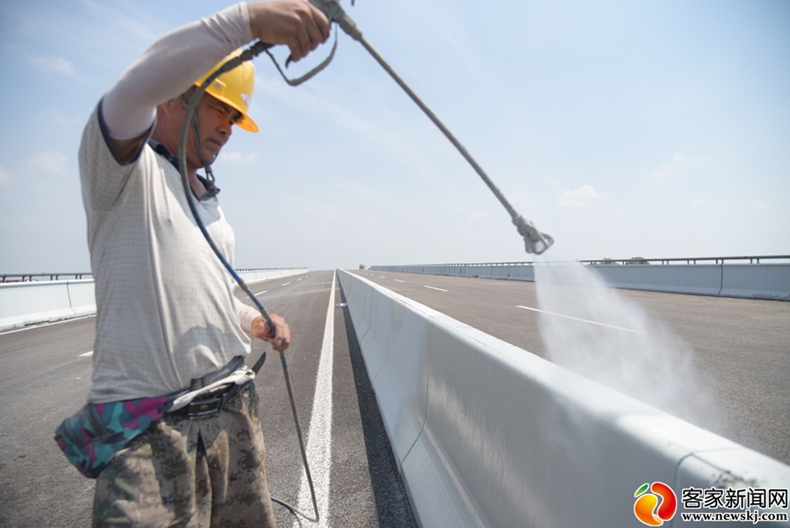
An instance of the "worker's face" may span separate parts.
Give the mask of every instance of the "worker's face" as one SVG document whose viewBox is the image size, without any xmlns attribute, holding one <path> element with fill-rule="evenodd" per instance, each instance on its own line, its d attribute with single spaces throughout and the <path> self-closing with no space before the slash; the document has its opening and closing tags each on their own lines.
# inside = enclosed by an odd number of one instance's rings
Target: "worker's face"
<svg viewBox="0 0 790 528">
<path fill-rule="evenodd" d="M 203 157 L 207 163 L 212 163 L 219 154 L 221 149 L 229 139 L 232 133 L 232 125 L 242 116 L 238 111 L 207 93 L 203 97 L 196 113 Z M 194 135 L 193 128 L 190 124 L 188 139 L 187 164 L 193 167 L 198 168 L 203 166 L 199 156 Z M 178 124 L 180 135 L 180 126 L 186 111 L 181 101 L 171 107 L 175 111 L 172 116 Z M 184 95 L 184 99 L 188 102 L 195 91 L 191 90 Z"/>
</svg>

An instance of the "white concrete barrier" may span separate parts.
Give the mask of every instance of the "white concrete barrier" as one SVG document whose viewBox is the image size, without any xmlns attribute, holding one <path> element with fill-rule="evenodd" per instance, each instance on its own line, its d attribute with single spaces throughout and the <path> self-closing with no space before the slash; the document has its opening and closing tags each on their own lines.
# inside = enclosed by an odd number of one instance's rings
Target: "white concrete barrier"
<svg viewBox="0 0 790 528">
<path fill-rule="evenodd" d="M 348 308 L 354 322 L 354 326 L 357 339 L 361 342 L 366 336 L 370 326 L 371 306 L 373 289 L 364 287 L 362 283 L 353 282 L 343 289 L 344 294 L 348 304 Z"/>
<path fill-rule="evenodd" d="M 74 313 L 74 316 L 80 316 L 92 314 L 96 312 L 94 280 L 90 279 L 80 280 L 68 281 L 66 286 L 68 291 L 70 306 Z"/>
<path fill-rule="evenodd" d="M 516 274 L 516 280 L 520 280 L 534 282 L 535 278 L 534 275 L 534 266 L 530 265 L 525 265 L 517 267 L 519 268 Z"/>
<path fill-rule="evenodd" d="M 594 270 L 604 277 L 611 286 L 617 288 L 666 292 L 710 295 L 717 296 L 722 288 L 722 265 L 714 265 L 700 264 L 698 265 L 605 265 L 591 266 Z"/>
<path fill-rule="evenodd" d="M 724 265 L 722 271 L 722 287 L 720 295 L 724 296 L 757 298 L 790 301 L 790 267 L 785 265 L 769 264 L 743 264 L 741 265 Z"/>
<path fill-rule="evenodd" d="M 790 264 L 688 264 L 656 265 L 591 265 L 612 287 L 618 288 L 660 292 L 790 301 Z M 392 271 L 500 279 L 534 281 L 534 265 L 484 265 L 461 264 L 454 266 L 411 267 L 407 266 L 373 266 L 374 270 Z"/>
<path fill-rule="evenodd" d="M 282 269 L 264 269 L 238 272 L 240 277 L 248 284 L 252 284 L 258 282 L 275 278 L 287 277 L 309 272 L 309 268 L 296 268 L 288 269 L 284 268 Z"/>
<path fill-rule="evenodd" d="M 93 314 L 96 312 L 94 282 L 91 278 L 85 280 L 29 282 L 0 284 L 0 331 L 28 325 Z M 258 270 L 238 273 L 249 284 L 274 278 L 291 276 L 308 272 L 308 268 Z"/>
<path fill-rule="evenodd" d="M 385 395 L 379 402 L 393 449 L 399 466 L 406 457 L 418 437 L 424 422 L 427 381 L 421 370 L 426 362 L 421 353 L 428 349 L 423 344 L 429 337 L 431 328 L 427 320 L 399 301 L 378 299 L 378 305 L 390 310 L 392 325 L 388 332 L 387 349 L 391 354 L 401 350 L 414 350 L 416 353 L 393 360 L 389 358 L 377 369 L 374 358 L 370 357 L 365 346 L 365 363 L 369 373 L 376 372 L 370 376 L 375 393 Z"/>
<path fill-rule="evenodd" d="M 586 379 L 353 274 L 338 271 L 355 329 L 358 317 L 368 329 L 360 344 L 387 431 L 418 521 L 424 528 L 463 527 L 624 527 L 641 525 L 634 515 L 635 491 L 645 482 L 661 481 L 672 487 L 680 503 L 682 488 L 787 488 L 790 483 L 790 467 Z M 789 528 L 789 521 L 769 524 Z M 672 525 L 681 525 L 678 512 Z"/>
<path fill-rule="evenodd" d="M 30 282 L 6 284 L 0 284 L 0 330 L 23 326 L 43 322 L 50 322 L 74 316 L 69 295 L 68 285 L 70 281 L 51 281 L 47 282 Z"/>
</svg>

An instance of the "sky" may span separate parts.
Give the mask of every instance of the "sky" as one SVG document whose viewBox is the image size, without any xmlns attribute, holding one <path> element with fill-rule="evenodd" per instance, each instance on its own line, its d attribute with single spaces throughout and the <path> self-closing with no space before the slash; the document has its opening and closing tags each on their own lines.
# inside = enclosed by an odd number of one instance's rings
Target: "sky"
<svg viewBox="0 0 790 528">
<path fill-rule="evenodd" d="M 582 1 L 358 0 L 355 6 L 340 2 L 372 44 L 455 135 L 517 209 L 557 242 L 539 259 L 548 260 L 790 255 L 790 2 L 782 0 Z M 532 261 L 507 212 L 453 146 L 361 46 L 341 32 L 335 58 L 326 70 L 298 88 L 286 86 L 267 57 L 256 58 L 256 85 L 250 114 L 262 129 L 256 135 L 237 129 L 214 165 L 223 210 L 236 232 L 236 263 L 239 268 L 308 267 L 315 270 L 392 264 L 518 262 Z M 97 102 L 127 66 L 161 35 L 228 5 L 208 1 L 90 0 L 4 0 L 0 5 L 0 63 L 3 73 L 0 144 L 0 273 L 89 272 L 90 266 L 76 156 L 83 128 Z M 330 52 L 328 44 L 288 71 L 295 76 L 321 61 Z M 276 55 L 284 61 L 288 51 L 281 47 Z"/>
</svg>

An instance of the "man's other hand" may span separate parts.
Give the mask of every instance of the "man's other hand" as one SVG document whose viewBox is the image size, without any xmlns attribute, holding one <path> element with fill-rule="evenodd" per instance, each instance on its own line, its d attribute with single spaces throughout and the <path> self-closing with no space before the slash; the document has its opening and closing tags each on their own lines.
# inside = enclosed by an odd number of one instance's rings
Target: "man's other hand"
<svg viewBox="0 0 790 528">
<path fill-rule="evenodd" d="M 258 338 L 269 342 L 276 351 L 283 352 L 289 347 L 291 336 L 289 327 L 283 318 L 275 314 L 271 314 L 270 317 L 275 326 L 274 332 L 271 331 L 269 324 L 265 322 L 262 316 L 259 316 L 253 321 L 251 330 L 253 335 Z"/>
</svg>

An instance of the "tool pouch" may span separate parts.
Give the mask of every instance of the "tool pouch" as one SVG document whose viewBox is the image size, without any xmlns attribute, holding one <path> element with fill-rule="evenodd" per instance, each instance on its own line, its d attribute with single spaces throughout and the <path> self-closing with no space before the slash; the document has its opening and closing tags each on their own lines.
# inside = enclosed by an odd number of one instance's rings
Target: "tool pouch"
<svg viewBox="0 0 790 528">
<path fill-rule="evenodd" d="M 244 366 L 244 359 L 237 355 L 223 368 L 191 381 L 190 387 L 176 392 L 156 397 L 96 404 L 88 403 L 72 416 L 64 420 L 56 429 L 55 440 L 66 457 L 85 477 L 96 478 L 109 463 L 115 453 L 123 449 L 133 440 L 174 407 L 180 398 L 186 397 L 190 400 L 184 404 L 183 411 L 175 411 L 192 419 L 212 416 L 222 411 L 227 401 L 238 391 L 239 385 L 235 384 L 212 391 L 210 386 L 220 382 Z M 252 369 L 256 374 L 266 359 L 265 352 Z M 197 399 L 192 403 L 190 393 L 197 395 Z M 207 388 L 205 395 L 200 393 L 203 387 Z"/>
<path fill-rule="evenodd" d="M 95 404 L 89 403 L 82 407 L 77 413 L 63 421 L 56 430 L 55 441 L 68 459 L 85 477 L 96 478 L 109 463 L 115 453 L 126 447 L 132 440 L 141 434 L 164 414 L 169 404 L 167 396 L 159 396 L 151 398 Z"/>
</svg>

